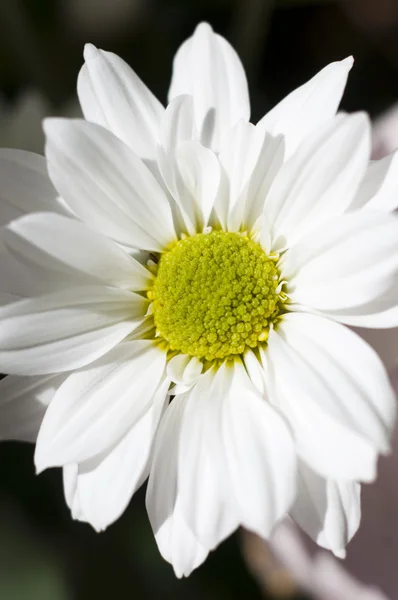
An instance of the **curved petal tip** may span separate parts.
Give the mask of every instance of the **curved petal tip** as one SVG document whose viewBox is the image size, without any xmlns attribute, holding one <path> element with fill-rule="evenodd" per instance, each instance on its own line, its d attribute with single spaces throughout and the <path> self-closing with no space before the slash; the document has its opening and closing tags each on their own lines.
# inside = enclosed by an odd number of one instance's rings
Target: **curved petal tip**
<svg viewBox="0 0 398 600">
<path fill-rule="evenodd" d="M 90 43 L 86 43 L 84 47 L 84 51 L 83 54 L 85 61 L 91 60 L 96 58 L 98 55 L 99 51 L 96 47 L 96 46 Z"/>
</svg>

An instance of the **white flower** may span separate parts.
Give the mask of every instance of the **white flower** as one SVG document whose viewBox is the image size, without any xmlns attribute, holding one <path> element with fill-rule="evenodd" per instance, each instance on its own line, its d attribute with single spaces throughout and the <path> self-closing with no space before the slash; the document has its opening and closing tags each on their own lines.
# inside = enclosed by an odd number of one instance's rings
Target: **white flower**
<svg viewBox="0 0 398 600">
<path fill-rule="evenodd" d="M 321 545 L 340 555 L 359 525 L 359 482 L 374 480 L 378 454 L 388 452 L 396 405 L 384 367 L 374 351 L 343 324 L 385 328 L 397 325 L 398 221 L 390 212 L 398 205 L 396 161 L 390 157 L 369 166 L 369 124 L 366 115 L 335 115 L 352 61 L 333 63 L 285 99 L 255 126 L 249 123 L 249 103 L 245 73 L 232 47 L 203 23 L 176 54 L 169 100 L 166 110 L 120 58 L 88 46 L 77 86 L 85 120 L 46 120 L 46 160 L 24 152 L 2 151 L 0 164 L 5 211 L 4 246 L 1 265 L 0 370 L 12 374 L 1 383 L 1 436 L 36 441 L 36 469 L 64 466 L 65 495 L 74 517 L 102 530 L 122 514 L 133 493 L 149 475 L 146 505 L 159 548 L 179 576 L 191 573 L 219 543 L 241 525 L 265 538 L 287 511 Z"/>
</svg>

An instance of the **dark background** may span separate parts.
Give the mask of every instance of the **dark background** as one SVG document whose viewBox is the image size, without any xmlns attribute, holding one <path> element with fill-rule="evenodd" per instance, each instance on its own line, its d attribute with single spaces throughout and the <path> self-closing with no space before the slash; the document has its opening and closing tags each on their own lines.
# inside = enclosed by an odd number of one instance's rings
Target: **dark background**
<svg viewBox="0 0 398 600">
<path fill-rule="evenodd" d="M 131 65 L 150 88 L 165 102 L 174 52 L 200 20 L 206 20 L 236 47 L 247 70 L 252 101 L 252 121 L 256 121 L 281 98 L 328 63 L 353 53 L 356 62 L 341 107 L 348 111 L 367 110 L 374 118 L 398 100 L 398 1 L 391 0 L 154 0 L 0 0 L 0 92 L 3 97 L 2 125 L 7 126 L 7 113 L 28 89 L 42 93 L 50 114 L 63 114 L 66 102 L 74 99 L 77 73 L 82 63 L 83 44 L 88 41 L 119 54 Z M 0 445 L 0 600 L 32 600 L 189 599 L 253 599 L 271 597 L 255 582 L 242 555 L 242 540 L 239 532 L 224 544 L 187 580 L 177 581 L 171 568 L 159 555 L 145 514 L 144 490 L 140 490 L 121 519 L 104 533 L 98 535 L 87 525 L 72 521 L 64 502 L 60 470 L 54 470 L 35 477 L 33 463 L 33 446 L 9 442 Z"/>
</svg>

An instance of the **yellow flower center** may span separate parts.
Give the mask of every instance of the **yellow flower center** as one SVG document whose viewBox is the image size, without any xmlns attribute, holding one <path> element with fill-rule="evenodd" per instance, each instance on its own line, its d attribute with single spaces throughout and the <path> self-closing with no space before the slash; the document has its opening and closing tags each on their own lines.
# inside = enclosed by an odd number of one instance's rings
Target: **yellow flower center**
<svg viewBox="0 0 398 600">
<path fill-rule="evenodd" d="M 247 236 L 234 232 L 214 231 L 182 239 L 161 255 L 156 279 L 150 295 L 153 300 L 153 314 L 158 336 L 166 340 L 169 349 L 206 360 L 225 359 L 243 353 L 247 347 L 254 348 L 268 337 L 269 327 L 279 314 L 282 298 L 279 292 L 279 273 L 273 259 L 267 256 L 260 246 Z"/>
</svg>

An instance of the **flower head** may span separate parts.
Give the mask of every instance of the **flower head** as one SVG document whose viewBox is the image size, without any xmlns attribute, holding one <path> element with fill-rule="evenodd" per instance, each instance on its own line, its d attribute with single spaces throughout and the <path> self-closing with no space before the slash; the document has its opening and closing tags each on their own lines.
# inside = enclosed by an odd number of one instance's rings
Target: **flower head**
<svg viewBox="0 0 398 600">
<path fill-rule="evenodd" d="M 176 54 L 168 105 L 166 110 L 120 58 L 88 45 L 77 85 L 85 120 L 50 119 L 45 122 L 46 158 L 3 150 L 1 168 L 6 177 L 3 195 L 9 208 L 3 235 L 3 268 L 13 270 L 0 313 L 0 370 L 12 374 L 3 381 L 3 436 L 36 440 L 35 462 L 39 471 L 52 466 L 63 466 L 66 500 L 74 516 L 101 531 L 121 515 L 135 490 L 149 477 L 146 505 L 159 548 L 179 576 L 189 574 L 215 547 L 241 524 L 264 538 L 287 512 L 320 544 L 340 555 L 359 525 L 359 482 L 375 478 L 377 454 L 388 452 L 396 405 L 383 365 L 373 350 L 344 324 L 371 327 L 397 326 L 398 220 L 388 212 L 398 205 L 394 184 L 395 161 L 390 158 L 369 165 L 369 123 L 365 114 L 336 114 L 352 59 L 332 64 L 286 98 L 256 125 L 250 124 L 247 85 L 242 65 L 230 45 L 203 23 Z"/>
</svg>

